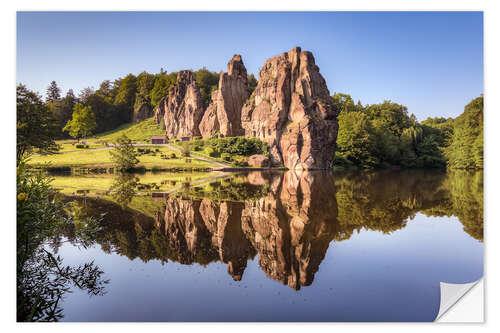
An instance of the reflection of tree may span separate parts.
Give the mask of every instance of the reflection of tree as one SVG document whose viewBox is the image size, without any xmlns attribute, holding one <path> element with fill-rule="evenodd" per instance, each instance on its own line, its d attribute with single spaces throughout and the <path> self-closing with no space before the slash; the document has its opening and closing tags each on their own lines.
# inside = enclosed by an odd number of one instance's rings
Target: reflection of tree
<svg viewBox="0 0 500 333">
<path fill-rule="evenodd" d="M 132 199 L 135 194 L 135 188 L 137 187 L 139 179 L 133 174 L 127 173 L 118 172 L 115 178 L 113 183 L 110 188 L 113 197 L 124 209 L 130 203 Z"/>
<path fill-rule="evenodd" d="M 202 191 L 183 192 L 181 197 L 166 197 L 164 209 L 150 214 L 153 218 L 127 208 L 123 209 L 114 203 L 95 199 L 87 199 L 87 208 L 95 214 L 108 212 L 101 223 L 102 232 L 94 239 L 106 250 L 144 260 L 158 259 L 164 261 L 173 260 L 184 264 L 199 263 L 203 265 L 218 260 L 228 265 L 228 271 L 235 280 L 242 279 L 248 259 L 258 254 L 260 267 L 268 276 L 295 289 L 311 284 L 331 242 L 349 239 L 354 232 L 365 229 L 390 233 L 405 227 L 408 220 L 420 212 L 430 216 L 457 216 L 464 226 L 465 231 L 478 240 L 482 240 L 482 175 L 461 173 L 445 173 L 433 171 L 400 171 L 396 172 L 352 173 L 333 174 L 323 172 L 249 173 L 244 180 L 222 182 L 204 187 Z M 247 188 L 248 200 L 241 196 L 230 202 L 220 197 L 230 197 L 232 184 L 234 189 Z"/>
<path fill-rule="evenodd" d="M 55 257 L 49 252 L 39 247 L 35 252 L 25 263 L 24 268 L 18 275 L 18 283 L 21 288 L 18 288 L 17 297 L 17 321 L 57 321 L 63 317 L 62 310 L 60 304 L 65 294 L 70 292 L 73 285 L 86 292 L 90 295 L 104 295 L 104 287 L 109 281 L 102 278 L 103 272 L 96 266 L 92 263 L 87 263 L 77 267 L 63 266 L 63 260 L 59 256 Z"/>
<path fill-rule="evenodd" d="M 43 174 L 32 174 L 26 170 L 22 162 L 17 171 L 17 189 L 18 193 L 17 210 L 17 261 L 16 265 L 17 277 L 17 321 L 56 321 L 63 317 L 60 303 L 65 294 L 71 291 L 72 286 L 86 291 L 91 295 L 103 295 L 104 287 L 108 282 L 102 278 L 103 272 L 91 262 L 77 267 L 64 266 L 61 257 L 56 257 L 47 249 L 54 248 L 61 244 L 61 234 L 71 229 L 75 231 L 74 238 L 77 243 L 82 243 L 81 235 L 92 235 L 92 230 L 87 230 L 87 226 L 95 225 L 96 220 L 85 222 L 81 213 L 78 218 L 64 213 L 64 204 L 53 191 L 49 185 L 50 181 Z M 49 241 L 53 241 L 52 246 L 45 246 Z"/>
<path fill-rule="evenodd" d="M 405 227 L 408 218 L 412 218 L 421 210 L 438 205 L 450 195 L 446 192 L 440 190 L 439 186 L 444 178 L 444 174 L 440 172 L 428 171 L 404 171 L 396 172 L 359 173 L 343 174 L 335 180 L 337 191 L 336 196 L 339 209 L 338 220 L 342 227 L 348 234 L 354 230 L 359 230 L 363 228 L 380 231 L 388 233 Z"/>
<path fill-rule="evenodd" d="M 464 231 L 479 241 L 483 241 L 483 224 L 484 220 L 483 207 L 483 171 L 476 172 L 462 171 L 456 171 L 448 173 L 442 187 L 448 190 L 450 194 L 450 204 L 440 209 L 448 215 L 454 215 L 458 217 L 464 228 Z"/>
</svg>

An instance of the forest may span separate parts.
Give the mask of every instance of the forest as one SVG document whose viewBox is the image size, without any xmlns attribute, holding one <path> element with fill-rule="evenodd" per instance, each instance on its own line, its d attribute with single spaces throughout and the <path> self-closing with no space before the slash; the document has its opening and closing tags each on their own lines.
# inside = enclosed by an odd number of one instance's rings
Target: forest
<svg viewBox="0 0 500 333">
<path fill-rule="evenodd" d="M 413 114 L 409 114 L 406 106 L 389 101 L 385 101 L 379 104 L 363 105 L 359 101 L 355 104 L 350 95 L 337 93 L 333 96 L 339 111 L 339 129 L 337 141 L 337 150 L 334 163 L 335 167 L 344 169 L 357 168 L 371 169 L 395 166 L 403 168 L 442 168 L 478 170 L 483 168 L 483 96 L 476 98 L 466 105 L 462 114 L 455 119 L 442 117 L 428 118 L 420 123 Z"/>
</svg>

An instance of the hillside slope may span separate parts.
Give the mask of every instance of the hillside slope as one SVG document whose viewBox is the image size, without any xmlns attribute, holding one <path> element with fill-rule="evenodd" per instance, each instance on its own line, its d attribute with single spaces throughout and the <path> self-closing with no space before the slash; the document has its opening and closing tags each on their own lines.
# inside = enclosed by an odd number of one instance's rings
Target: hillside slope
<svg viewBox="0 0 500 333">
<path fill-rule="evenodd" d="M 114 130 L 98 134 L 96 136 L 99 140 L 106 141 L 113 141 L 124 134 L 130 139 L 134 141 L 149 141 L 151 136 L 156 136 L 165 135 L 165 130 L 162 130 L 158 124 L 155 124 L 153 116 L 138 123 L 131 123 L 123 125 L 119 127 Z"/>
</svg>

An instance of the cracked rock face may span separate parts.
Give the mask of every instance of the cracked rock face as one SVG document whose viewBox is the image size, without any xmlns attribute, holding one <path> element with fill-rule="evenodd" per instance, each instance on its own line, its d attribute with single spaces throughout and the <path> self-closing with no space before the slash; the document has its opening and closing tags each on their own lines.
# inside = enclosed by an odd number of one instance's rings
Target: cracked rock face
<svg viewBox="0 0 500 333">
<path fill-rule="evenodd" d="M 175 138 L 200 136 L 199 125 L 204 113 L 202 98 L 200 92 L 199 87 L 195 80 L 192 72 L 188 70 L 178 72 L 177 81 L 169 90 L 168 96 L 162 99 L 158 105 L 155 112 L 155 120 L 159 122 L 162 117 L 165 124 L 166 136 L 169 138 Z"/>
<path fill-rule="evenodd" d="M 244 131 L 241 125 L 241 110 L 245 102 L 249 96 L 249 91 L 247 83 L 247 72 L 240 55 L 234 55 L 228 64 L 228 72 L 220 74 L 218 89 L 211 95 L 211 102 L 204 115 L 200 127 L 200 132 L 203 137 L 209 137 L 218 132 L 224 136 L 239 136 L 244 135 Z"/>
<path fill-rule="evenodd" d="M 283 165 L 290 169 L 326 169 L 332 167 L 338 130 L 337 111 L 324 79 L 319 72 L 319 68 L 315 63 L 312 53 L 297 48 L 276 57 L 267 60 L 260 71 L 258 84 L 253 94 L 243 107 L 241 112 L 242 126 L 247 137 L 256 137 L 268 143 L 273 165 Z"/>
</svg>

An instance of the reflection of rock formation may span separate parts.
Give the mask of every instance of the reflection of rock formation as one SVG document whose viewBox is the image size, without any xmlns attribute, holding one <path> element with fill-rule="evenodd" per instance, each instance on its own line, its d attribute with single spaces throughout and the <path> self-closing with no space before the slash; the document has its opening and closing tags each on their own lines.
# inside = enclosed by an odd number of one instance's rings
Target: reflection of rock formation
<svg viewBox="0 0 500 333">
<path fill-rule="evenodd" d="M 200 237 L 206 237 L 213 248 L 217 249 L 220 261 L 228 264 L 228 271 L 236 281 L 241 279 L 248 259 L 258 253 L 260 266 L 269 277 L 282 282 L 295 289 L 301 286 L 310 285 L 331 241 L 337 232 L 336 223 L 337 209 L 335 199 L 335 188 L 332 178 L 322 174 L 313 175 L 309 173 L 297 174 L 290 172 L 278 175 L 254 173 L 247 177 L 254 185 L 268 183 L 271 190 L 265 197 L 244 203 L 236 202 L 218 202 L 206 199 L 201 200 L 192 200 L 168 198 L 164 217 L 165 233 L 171 247 L 181 254 L 182 262 L 189 263 L 200 251 L 200 246 L 207 246 L 207 242 L 200 241 Z"/>
<path fill-rule="evenodd" d="M 167 197 L 161 212 L 147 216 L 129 208 L 123 209 L 114 203 L 88 198 L 86 204 L 92 215 L 98 216 L 103 212 L 107 212 L 102 224 L 103 230 L 95 241 L 99 243 L 105 251 L 113 251 L 131 258 L 171 260 L 186 264 L 198 263 L 204 265 L 217 260 L 227 264 L 229 274 L 236 280 L 242 279 L 248 260 L 258 254 L 258 264 L 267 276 L 295 289 L 310 285 L 332 241 L 340 241 L 350 238 L 353 232 L 365 229 L 389 233 L 404 228 L 409 218 L 420 212 L 430 216 L 457 216 L 464 226 L 465 231 L 480 242 L 483 238 L 482 191 L 482 175 L 474 177 L 463 173 L 449 174 L 429 171 L 358 173 L 348 173 L 334 176 L 330 173 L 288 171 L 283 173 L 253 172 L 246 175 L 246 191 L 240 176 L 233 185 L 245 197 L 237 196 L 234 201 L 225 191 L 223 196 L 215 195 L 216 200 L 208 199 L 209 193 L 194 191 L 207 197 L 200 199 Z M 213 191 L 220 191 L 225 185 L 213 186 Z"/>
<path fill-rule="evenodd" d="M 267 275 L 295 289 L 305 286 L 310 285 L 328 248 L 329 244 L 337 231 L 336 224 L 337 209 L 335 195 L 335 187 L 331 178 L 319 173 L 314 175 L 307 173 L 298 174 L 291 172 L 287 172 L 278 180 L 274 180 L 273 184 L 274 192 L 247 207 L 244 213 L 243 225 L 245 231 L 259 254 L 259 264 Z"/>
</svg>

